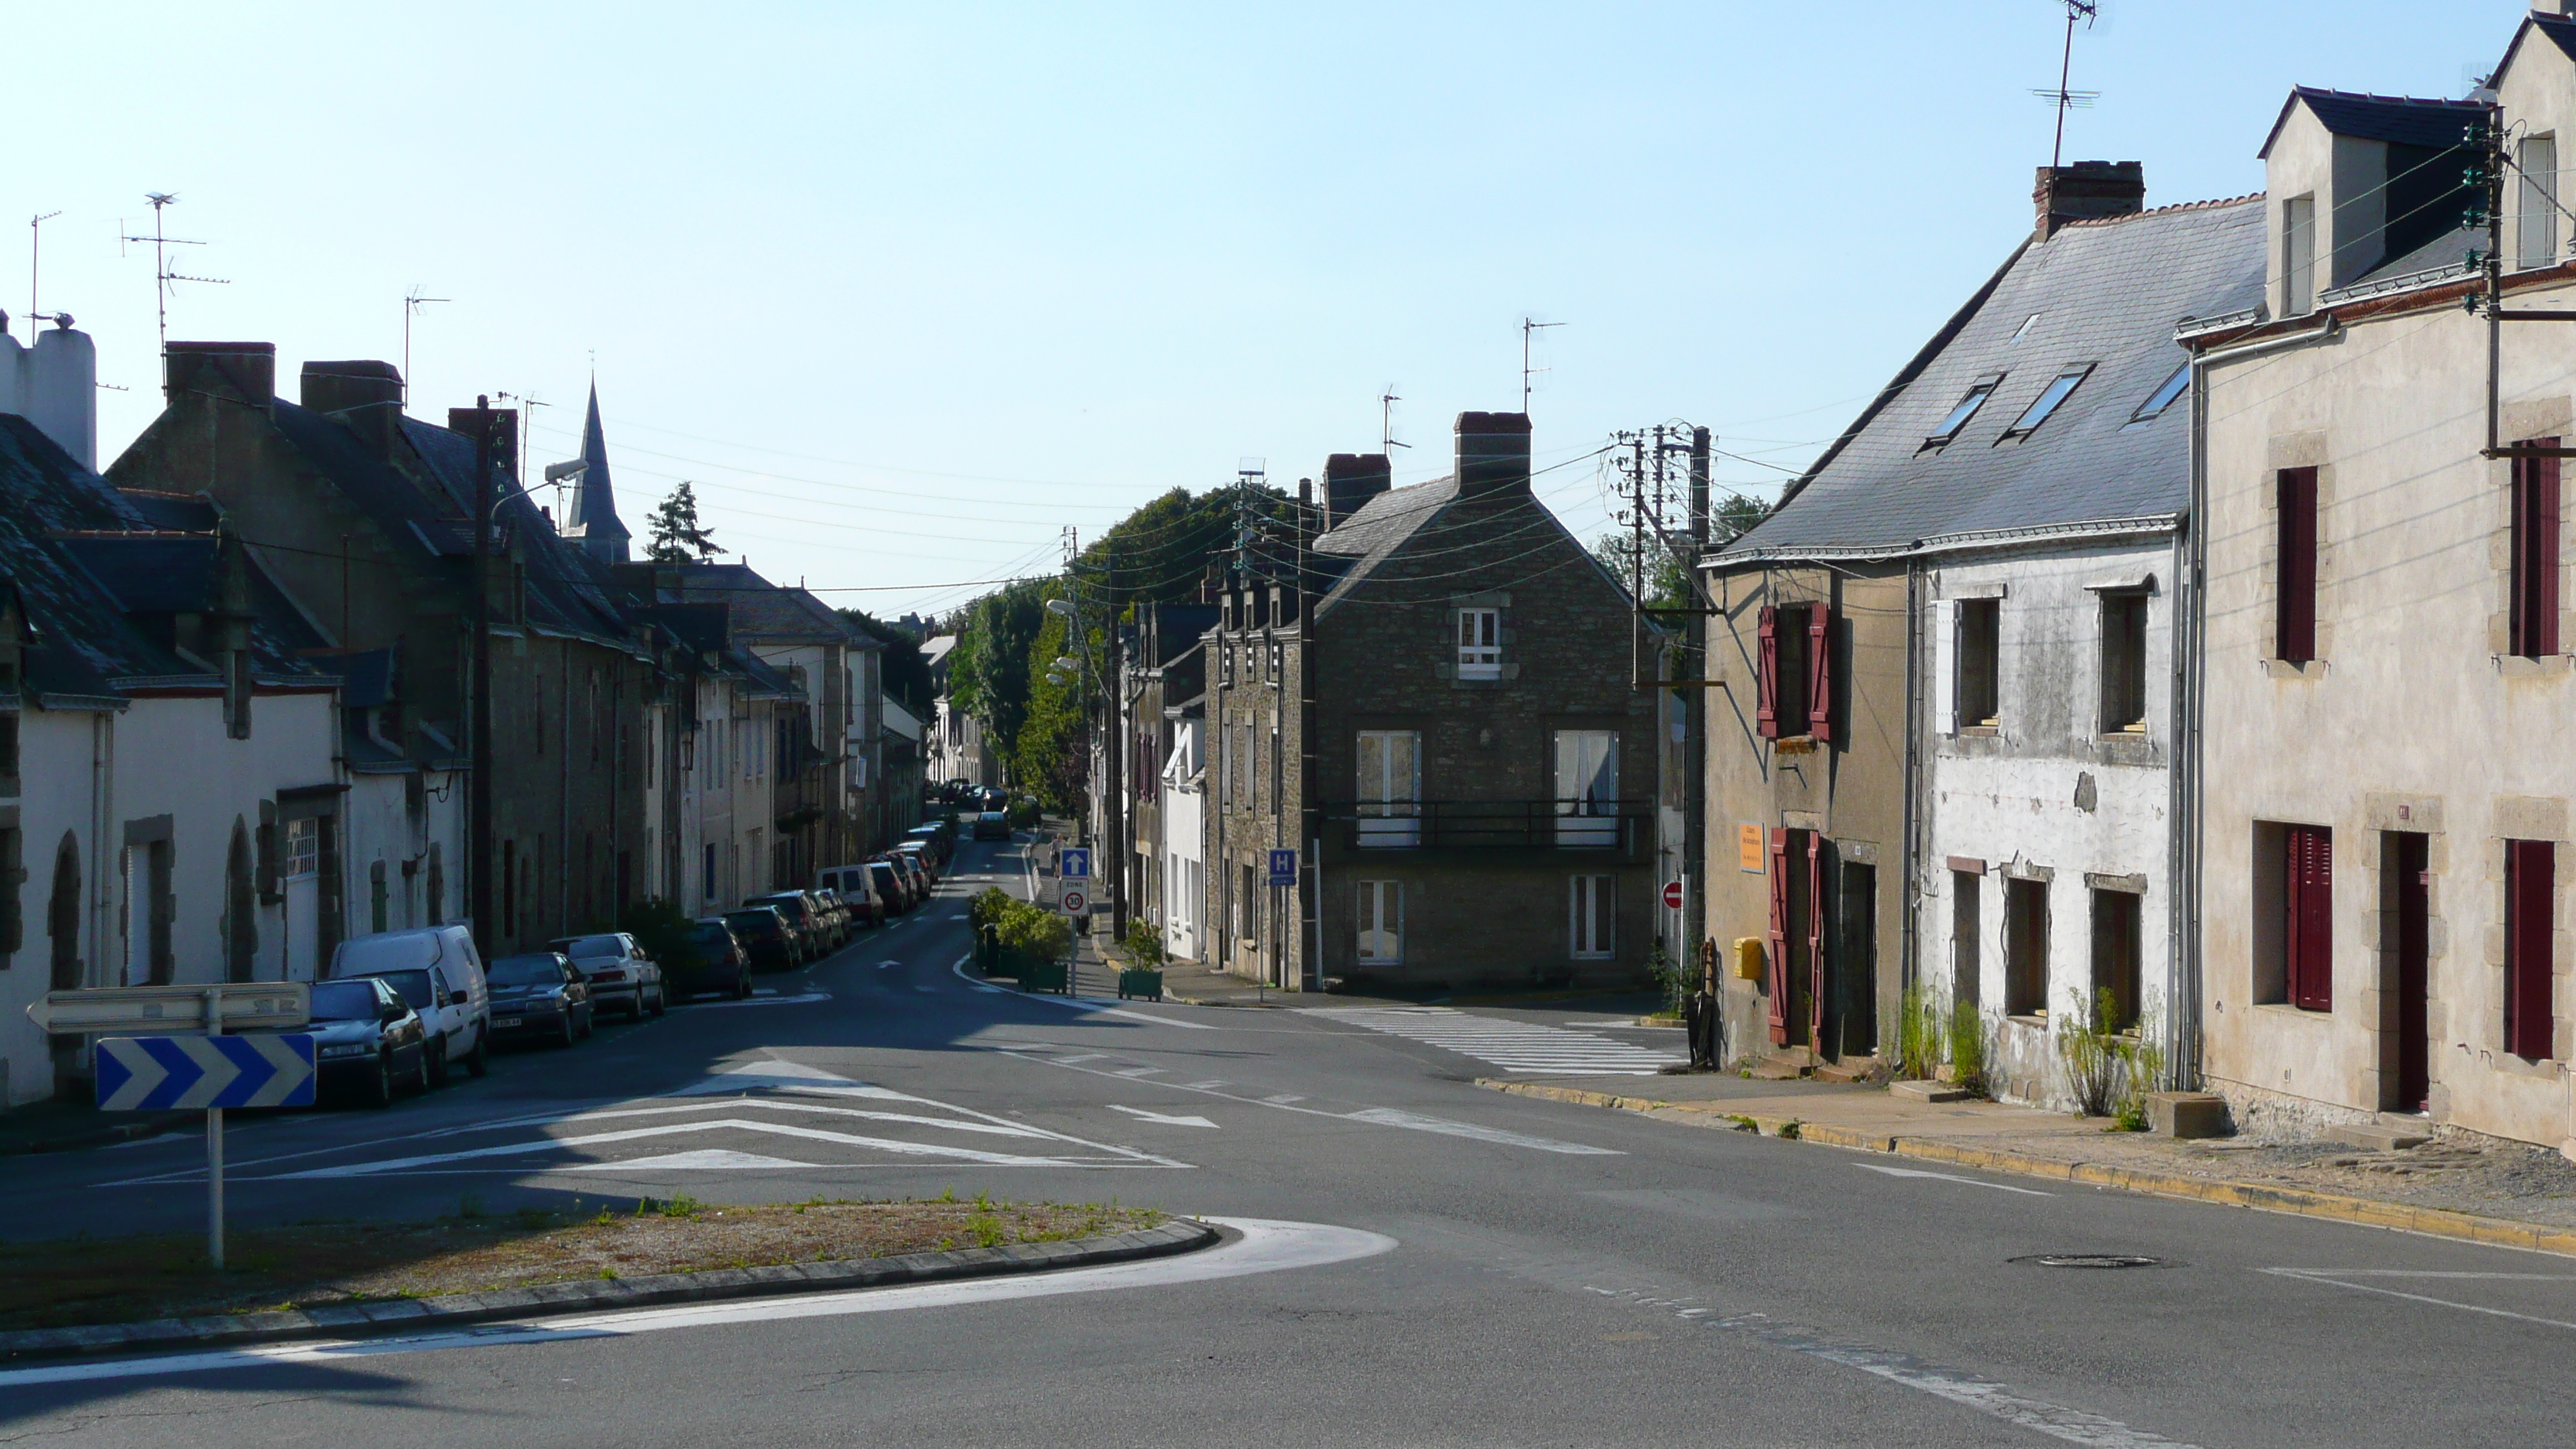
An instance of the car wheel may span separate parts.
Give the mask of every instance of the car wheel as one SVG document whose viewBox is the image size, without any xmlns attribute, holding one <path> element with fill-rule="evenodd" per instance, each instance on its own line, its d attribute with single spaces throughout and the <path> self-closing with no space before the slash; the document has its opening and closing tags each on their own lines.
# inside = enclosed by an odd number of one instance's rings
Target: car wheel
<svg viewBox="0 0 2576 1449">
<path fill-rule="evenodd" d="M 747 967 L 738 975 L 732 995 L 735 1000 L 749 999 L 754 992 L 749 971 Z"/>
<path fill-rule="evenodd" d="M 564 1011 L 560 1020 L 560 1035 L 559 1046 L 569 1048 L 579 1040 L 572 1011 L 568 1006 Z"/>
<path fill-rule="evenodd" d="M 639 1022 L 645 1018 L 647 1004 L 644 988 L 639 985 L 630 1001 L 626 1015 L 629 1020 Z"/>
<path fill-rule="evenodd" d="M 665 1014 L 668 1004 L 665 989 L 657 984 L 653 989 L 653 994 L 650 1015 L 658 1019 Z"/>
<path fill-rule="evenodd" d="M 586 1002 L 580 1009 L 580 1037 L 587 1040 L 595 1031 L 595 1006 Z"/>
<path fill-rule="evenodd" d="M 431 1089 L 432 1079 L 429 1044 L 425 1041 L 416 1048 L 415 1065 L 411 1089 L 415 1095 L 424 1095 Z"/>
<path fill-rule="evenodd" d="M 445 1086 L 451 1074 L 444 1036 L 432 1046 L 424 1044 L 423 1055 L 426 1064 L 424 1089 Z"/>
<path fill-rule="evenodd" d="M 389 1107 L 394 1097 L 390 1051 L 380 1051 L 377 1060 L 377 1070 L 370 1083 L 367 1099 L 368 1105 L 378 1108 Z"/>
<path fill-rule="evenodd" d="M 466 1059 L 465 1066 L 470 1077 L 480 1078 L 486 1075 L 489 1065 L 489 1023 L 478 1029 L 476 1044 L 472 1052 Z"/>
</svg>

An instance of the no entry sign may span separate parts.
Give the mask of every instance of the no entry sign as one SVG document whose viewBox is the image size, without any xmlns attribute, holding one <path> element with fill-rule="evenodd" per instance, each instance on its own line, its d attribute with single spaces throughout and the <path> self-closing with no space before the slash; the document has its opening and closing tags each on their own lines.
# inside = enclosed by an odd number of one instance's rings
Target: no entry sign
<svg viewBox="0 0 2576 1449">
<path fill-rule="evenodd" d="M 1661 895 L 1664 906 L 1669 909 L 1678 910 L 1684 906 L 1685 890 L 1683 881 L 1676 880 L 1664 884 Z"/>
</svg>

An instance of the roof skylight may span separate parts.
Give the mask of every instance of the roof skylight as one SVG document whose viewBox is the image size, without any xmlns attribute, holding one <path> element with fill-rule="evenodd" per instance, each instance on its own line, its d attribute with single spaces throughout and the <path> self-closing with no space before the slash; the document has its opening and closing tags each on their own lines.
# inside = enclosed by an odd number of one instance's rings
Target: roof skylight
<svg viewBox="0 0 2576 1449">
<path fill-rule="evenodd" d="M 1923 450 L 1939 447 L 1951 442 L 1973 417 L 2000 384 L 2001 376 L 1978 380 L 1921 445 Z"/>
<path fill-rule="evenodd" d="M 2141 404 L 2123 430 L 2138 428 L 2155 420 L 2179 398 L 2188 384 L 2191 364 L 2186 361 Z"/>
<path fill-rule="evenodd" d="M 2036 431 L 2078 387 L 2092 369 L 2092 364 L 2087 363 L 2061 372 L 1998 439 L 1998 443 L 2016 441 Z"/>
</svg>

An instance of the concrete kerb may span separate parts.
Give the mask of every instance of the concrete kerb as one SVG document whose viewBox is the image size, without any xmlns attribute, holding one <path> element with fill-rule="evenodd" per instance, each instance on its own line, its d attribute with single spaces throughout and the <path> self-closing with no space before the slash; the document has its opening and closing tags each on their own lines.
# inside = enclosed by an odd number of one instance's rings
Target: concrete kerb
<svg viewBox="0 0 2576 1449">
<path fill-rule="evenodd" d="M 2115 1189 L 2148 1195 L 2274 1212 L 2476 1243 L 2576 1257 L 2576 1231 L 2269 1184 L 2200 1178 L 2092 1163 L 2062 1161 L 1931 1138 L 1802 1121 L 1790 1114 L 1720 1112 L 1662 1101 L 1560 1086 L 1479 1078 L 1475 1085 L 1500 1092 L 1633 1112 L 1660 1120 L 1722 1130 L 1745 1130 L 1821 1145 Z"/>
<path fill-rule="evenodd" d="M 1214 1245 L 1222 1234 L 1208 1223 L 1176 1218 L 1152 1229 L 1072 1241 L 918 1253 L 882 1258 L 559 1283 L 487 1292 L 288 1310 L 0 1333 L 0 1362 L 185 1348 L 232 1347 L 271 1342 L 480 1323 L 574 1310 L 611 1310 L 947 1281 L 1084 1267 L 1177 1255 Z"/>
</svg>

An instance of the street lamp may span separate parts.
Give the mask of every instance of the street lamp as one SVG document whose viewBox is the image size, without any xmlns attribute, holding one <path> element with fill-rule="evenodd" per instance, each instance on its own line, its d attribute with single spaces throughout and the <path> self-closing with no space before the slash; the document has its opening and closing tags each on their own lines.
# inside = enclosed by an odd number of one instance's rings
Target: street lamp
<svg viewBox="0 0 2576 1449">
<path fill-rule="evenodd" d="M 1076 613 L 1076 608 L 1070 600 L 1059 598 L 1052 598 L 1045 601 L 1045 606 L 1048 611 L 1063 617 L 1072 618 Z"/>
</svg>

